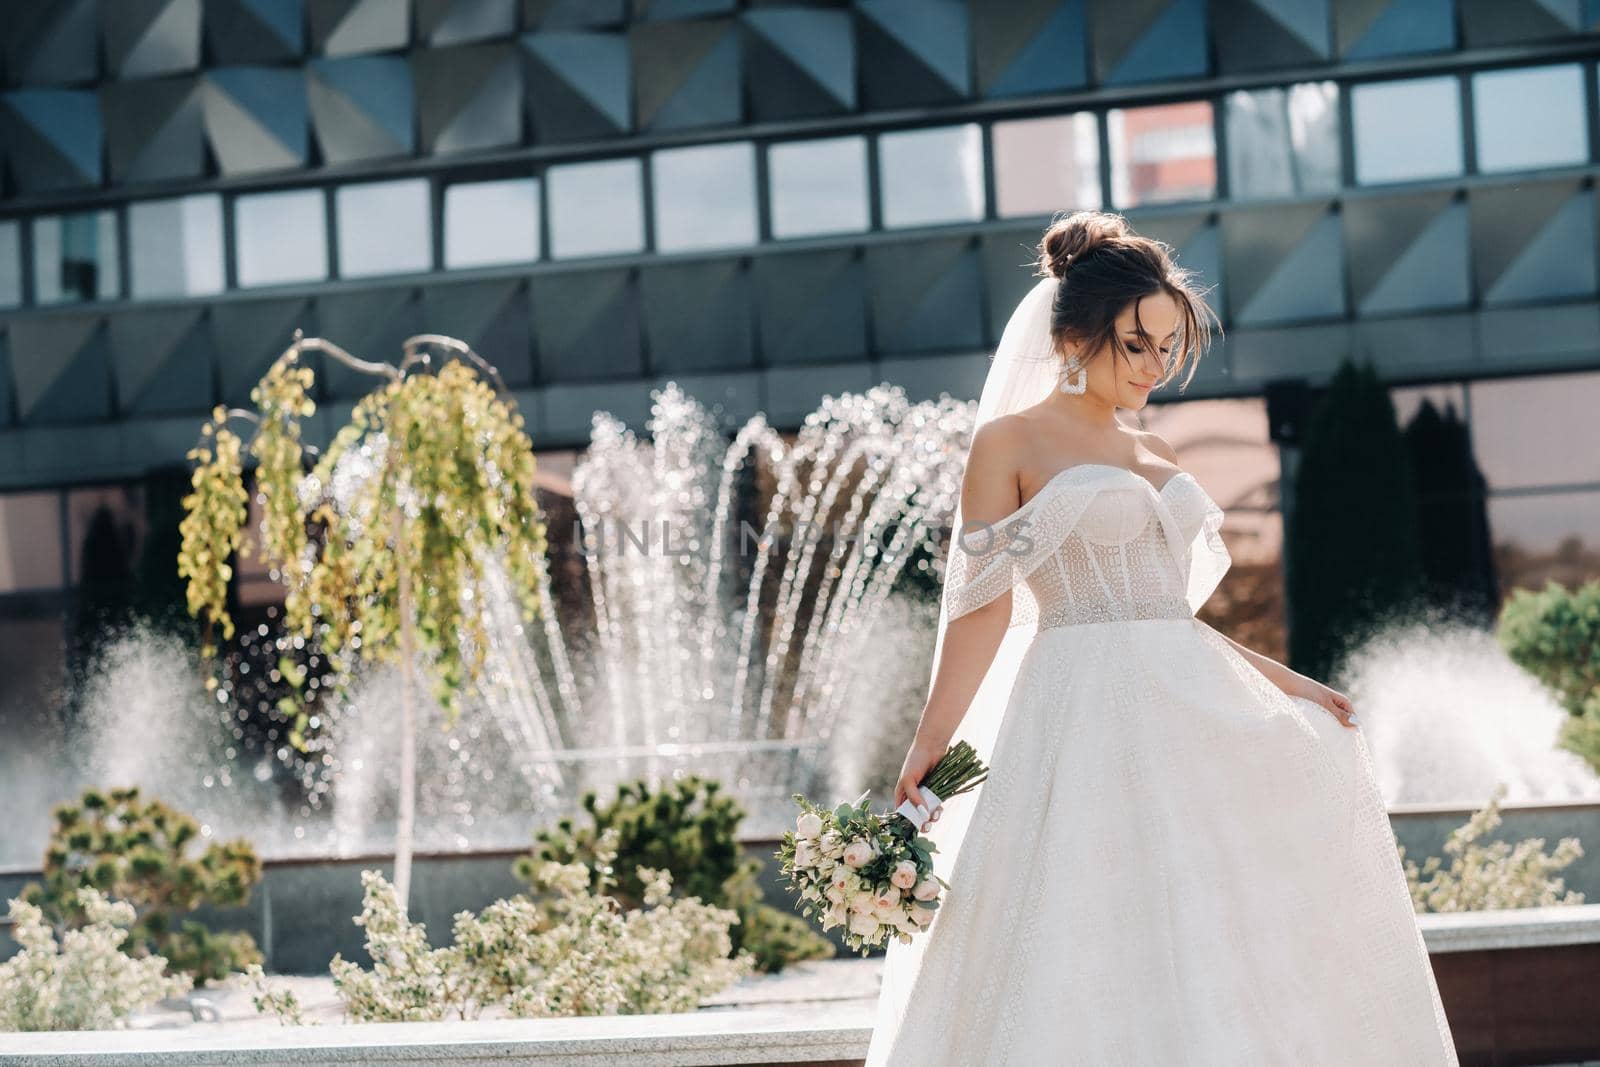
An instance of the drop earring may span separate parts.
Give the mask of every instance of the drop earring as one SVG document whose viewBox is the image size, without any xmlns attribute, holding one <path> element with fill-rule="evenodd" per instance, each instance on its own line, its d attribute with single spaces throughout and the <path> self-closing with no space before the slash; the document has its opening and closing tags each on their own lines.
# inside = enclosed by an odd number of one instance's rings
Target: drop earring
<svg viewBox="0 0 1600 1067">
<path fill-rule="evenodd" d="M 1077 355 L 1073 355 L 1064 361 L 1062 372 L 1059 379 L 1058 388 L 1060 392 L 1070 394 L 1081 394 L 1085 392 L 1087 387 L 1087 373 L 1086 368 Z"/>
</svg>

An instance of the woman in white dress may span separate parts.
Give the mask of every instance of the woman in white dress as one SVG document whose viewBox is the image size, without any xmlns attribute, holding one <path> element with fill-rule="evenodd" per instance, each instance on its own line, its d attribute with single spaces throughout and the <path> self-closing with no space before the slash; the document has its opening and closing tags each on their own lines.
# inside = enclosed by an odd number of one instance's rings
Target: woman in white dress
<svg viewBox="0 0 1600 1067">
<path fill-rule="evenodd" d="M 991 766 L 986 782 L 940 811 L 926 832 L 937 845 L 935 870 L 951 887 L 928 933 L 890 943 L 867 1067 L 1015 1064 L 1420 1067 L 1458 1063 L 1363 732 L 1348 697 L 1234 642 L 1194 616 L 1232 562 L 1219 534 L 1222 512 L 1162 439 L 1119 422 L 1116 409 L 1142 409 L 1152 389 L 1197 359 L 1210 335 L 1205 304 L 1163 243 L 1134 234 L 1119 214 L 1080 212 L 1055 220 L 1039 244 L 1044 275 L 1008 323 L 984 388 L 948 554 L 932 685 L 893 799 L 922 801 L 915 784 L 952 741 L 968 739 Z"/>
</svg>

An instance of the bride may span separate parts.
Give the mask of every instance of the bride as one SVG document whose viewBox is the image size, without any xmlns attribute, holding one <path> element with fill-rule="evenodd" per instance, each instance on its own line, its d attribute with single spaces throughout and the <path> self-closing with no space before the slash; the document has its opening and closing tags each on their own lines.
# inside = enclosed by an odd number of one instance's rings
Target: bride
<svg viewBox="0 0 1600 1067">
<path fill-rule="evenodd" d="M 1417 1067 L 1458 1063 L 1364 735 L 1348 697 L 1236 643 L 1194 616 L 1232 562 L 1219 534 L 1222 512 L 1163 439 L 1120 423 L 1117 409 L 1142 410 L 1152 390 L 1193 362 L 1209 339 L 1206 306 L 1162 243 L 1133 233 L 1119 214 L 1083 211 L 1055 220 L 1039 242 L 1044 275 L 1007 324 L 982 394 L 949 549 L 931 689 L 893 799 L 923 802 L 916 783 L 954 740 L 969 740 L 991 766 L 986 782 L 934 816 L 935 870 L 951 887 L 927 934 L 889 944 L 867 1067 L 1018 1064 Z"/>
</svg>

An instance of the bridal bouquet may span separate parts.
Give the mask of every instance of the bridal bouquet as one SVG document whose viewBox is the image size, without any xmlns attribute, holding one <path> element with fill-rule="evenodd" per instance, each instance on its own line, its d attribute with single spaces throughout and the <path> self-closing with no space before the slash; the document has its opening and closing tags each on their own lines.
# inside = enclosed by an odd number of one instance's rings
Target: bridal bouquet
<svg viewBox="0 0 1600 1067">
<path fill-rule="evenodd" d="M 966 741 L 951 746 L 918 785 L 932 806 L 926 809 L 907 798 L 894 812 L 879 814 L 867 808 L 868 790 L 854 803 L 842 803 L 832 810 L 820 809 L 798 793 L 792 796 L 802 809 L 794 831 L 786 832 L 776 855 L 806 915 L 818 919 L 824 931 L 845 924 L 844 942 L 864 956 L 893 936 L 906 943 L 932 922 L 947 882 L 932 873 L 933 841 L 918 834 L 944 801 L 975 788 L 988 772 Z"/>
</svg>

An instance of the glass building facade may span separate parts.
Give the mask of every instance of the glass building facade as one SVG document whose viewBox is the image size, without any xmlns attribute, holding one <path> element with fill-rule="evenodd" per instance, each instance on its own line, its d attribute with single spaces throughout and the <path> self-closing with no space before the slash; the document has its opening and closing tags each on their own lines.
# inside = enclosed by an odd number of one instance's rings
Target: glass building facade
<svg viewBox="0 0 1600 1067">
<path fill-rule="evenodd" d="M 1147 414 L 1228 510 L 1240 573 L 1274 574 L 1282 548 L 1278 435 L 1265 396 L 1277 382 L 1323 385 L 1345 357 L 1373 360 L 1405 420 L 1426 397 L 1465 418 L 1489 486 L 1487 503 L 1504 586 L 1600 577 L 1600 284 L 1594 179 L 1600 95 L 1590 5 L 1454 0 L 1173 0 L 1131 8 L 1106 0 L 1018 4 L 949 0 L 766 3 L 731 0 L 180 0 L 124 6 L 112 0 L 26 0 L 0 14 L 0 640 L 48 664 L 75 596 L 91 516 L 108 510 L 136 551 L 152 472 L 178 468 L 212 405 L 239 402 L 298 327 L 370 358 L 391 358 L 403 337 L 428 330 L 465 338 L 503 372 L 542 451 L 582 449 L 597 408 L 642 428 L 653 388 L 675 380 L 735 425 L 757 412 L 790 430 L 827 394 L 893 381 L 915 396 L 976 396 L 1001 327 L 1030 280 L 1029 250 L 1055 211 L 1116 209 L 1198 272 L 1226 328 L 1182 397 L 1169 387 Z M 320 383 L 326 429 L 369 384 L 346 373 Z"/>
</svg>

